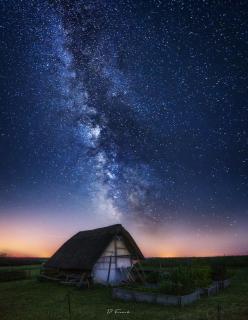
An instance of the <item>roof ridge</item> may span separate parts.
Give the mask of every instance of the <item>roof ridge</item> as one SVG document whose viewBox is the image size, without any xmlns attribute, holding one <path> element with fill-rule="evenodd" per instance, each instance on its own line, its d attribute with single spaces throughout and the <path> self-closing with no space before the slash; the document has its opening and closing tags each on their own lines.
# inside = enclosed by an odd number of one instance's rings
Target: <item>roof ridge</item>
<svg viewBox="0 0 248 320">
<path fill-rule="evenodd" d="M 83 232 L 87 232 L 94 231 L 102 229 L 106 229 L 110 228 L 117 227 L 117 226 L 122 228 L 125 229 L 122 224 L 114 224 L 112 225 L 107 226 L 103 227 L 102 227 L 91 229 L 78 231 L 76 234 Z"/>
</svg>

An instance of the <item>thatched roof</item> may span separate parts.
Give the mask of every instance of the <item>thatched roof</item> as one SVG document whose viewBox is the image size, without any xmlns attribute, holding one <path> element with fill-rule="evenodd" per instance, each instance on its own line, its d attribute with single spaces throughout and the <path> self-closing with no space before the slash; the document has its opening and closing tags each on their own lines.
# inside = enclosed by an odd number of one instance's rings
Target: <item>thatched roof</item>
<svg viewBox="0 0 248 320">
<path fill-rule="evenodd" d="M 140 259 L 144 258 L 139 248 L 132 237 L 126 229 L 120 224 L 116 224 L 107 227 L 84 231 L 79 232 L 63 244 L 47 262 L 44 267 L 53 268 L 76 270 L 91 270 L 97 260 L 108 245 L 114 237 L 116 235 L 121 235 L 131 255 L 135 258 Z"/>
</svg>

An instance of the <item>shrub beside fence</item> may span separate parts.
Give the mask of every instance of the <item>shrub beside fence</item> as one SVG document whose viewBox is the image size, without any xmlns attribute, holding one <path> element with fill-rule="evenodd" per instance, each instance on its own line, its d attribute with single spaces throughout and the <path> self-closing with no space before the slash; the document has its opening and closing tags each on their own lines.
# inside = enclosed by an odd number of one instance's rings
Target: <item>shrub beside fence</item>
<svg viewBox="0 0 248 320">
<path fill-rule="evenodd" d="M 227 288 L 230 284 L 230 279 L 225 279 L 227 280 L 215 281 L 208 287 L 207 288 L 203 288 L 199 289 L 199 291 L 201 295 L 205 295 L 209 296 L 217 294 L 220 290 Z"/>
</svg>

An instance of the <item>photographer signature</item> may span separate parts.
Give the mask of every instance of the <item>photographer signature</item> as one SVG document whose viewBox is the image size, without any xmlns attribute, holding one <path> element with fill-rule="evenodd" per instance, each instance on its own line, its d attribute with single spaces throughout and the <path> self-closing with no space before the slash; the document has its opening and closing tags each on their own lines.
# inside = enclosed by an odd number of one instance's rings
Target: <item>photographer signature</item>
<svg viewBox="0 0 248 320">
<path fill-rule="evenodd" d="M 111 308 L 107 309 L 107 314 L 130 314 L 130 311 L 128 310 L 118 309 L 114 309 Z"/>
</svg>

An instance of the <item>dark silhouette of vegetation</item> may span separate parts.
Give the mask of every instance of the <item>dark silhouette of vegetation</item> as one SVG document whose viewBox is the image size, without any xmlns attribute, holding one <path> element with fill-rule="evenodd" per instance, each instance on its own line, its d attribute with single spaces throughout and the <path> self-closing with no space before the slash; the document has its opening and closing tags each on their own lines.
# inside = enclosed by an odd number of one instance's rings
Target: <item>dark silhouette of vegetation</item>
<svg viewBox="0 0 248 320">
<path fill-rule="evenodd" d="M 208 257 L 197 257 L 163 258 L 148 258 L 141 262 L 143 267 L 164 268 L 176 267 L 180 265 L 187 266 L 208 266 L 216 262 L 220 263 L 224 263 L 227 267 L 233 268 L 248 267 L 248 255 L 245 255 L 241 256 L 230 256 Z"/>
<path fill-rule="evenodd" d="M 42 258 L 23 258 L 15 257 L 1 256 L 0 254 L 0 267 L 16 266 L 33 265 L 38 265 L 43 263 L 48 259 Z"/>
<path fill-rule="evenodd" d="M 196 269 L 188 266 L 177 266 L 179 267 L 172 268 L 171 272 L 168 273 L 161 282 L 160 287 L 161 292 L 168 294 L 184 295 L 192 292 L 196 290 L 197 288 L 206 287 L 211 283 L 210 270 L 207 268 Z"/>
<path fill-rule="evenodd" d="M 30 278 L 30 273 L 28 271 L 24 270 L 13 270 L 15 271 L 10 271 L 0 272 L 0 282 L 11 281 L 21 280 L 25 279 Z"/>
<path fill-rule="evenodd" d="M 226 279 L 227 279 L 227 268 L 225 263 L 221 262 L 215 262 L 211 264 L 211 276 L 214 281 L 222 281 Z"/>
<path fill-rule="evenodd" d="M 157 271 L 151 271 L 153 272 L 148 272 L 150 273 L 146 274 L 145 278 L 146 282 L 151 283 L 158 283 L 161 279 L 161 273 Z"/>
</svg>

